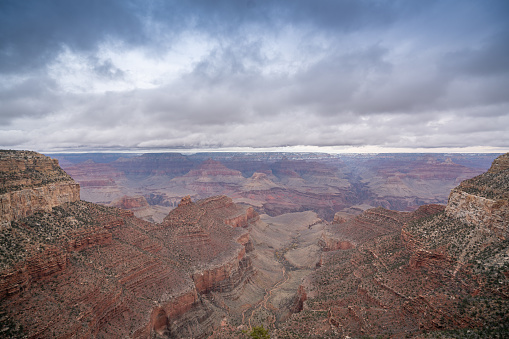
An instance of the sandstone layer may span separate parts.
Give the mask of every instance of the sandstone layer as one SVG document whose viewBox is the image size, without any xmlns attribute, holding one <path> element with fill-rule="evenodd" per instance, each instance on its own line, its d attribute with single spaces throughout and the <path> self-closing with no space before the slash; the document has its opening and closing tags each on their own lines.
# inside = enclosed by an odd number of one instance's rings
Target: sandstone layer
<svg viewBox="0 0 509 339">
<path fill-rule="evenodd" d="M 484 227 L 489 229 L 503 239 L 509 239 L 509 155 L 505 154 L 497 158 L 487 173 L 465 181 L 451 192 L 446 212 L 450 216 L 459 219 L 468 224 L 478 227 Z"/>
<path fill-rule="evenodd" d="M 29 216 L 38 211 L 50 211 L 54 207 L 64 203 L 78 201 L 80 197 L 80 187 L 72 178 L 59 167 L 58 161 L 37 153 L 28 151 L 0 151 L 0 226 L 13 220 Z"/>
</svg>

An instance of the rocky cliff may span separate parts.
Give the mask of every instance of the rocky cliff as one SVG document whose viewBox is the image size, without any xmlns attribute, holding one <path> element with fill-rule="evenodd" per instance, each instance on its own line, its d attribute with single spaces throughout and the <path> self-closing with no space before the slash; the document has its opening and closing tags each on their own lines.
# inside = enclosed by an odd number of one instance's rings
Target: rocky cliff
<svg viewBox="0 0 509 339">
<path fill-rule="evenodd" d="M 367 210 L 360 215 L 348 220 L 333 223 L 327 226 L 322 235 L 321 244 L 324 250 L 329 251 L 351 249 L 369 240 L 383 235 L 392 234 L 401 230 L 405 224 L 414 220 L 443 211 L 444 207 L 440 205 L 424 205 L 414 212 L 401 212 L 388 210 L 381 207 Z"/>
<path fill-rule="evenodd" d="M 8 311 L 9 320 L 24 327 L 26 335 L 38 337 L 67 336 L 148 337 L 152 335 L 183 337 L 199 337 L 217 327 L 226 312 L 209 297 L 213 292 L 217 298 L 228 299 L 233 289 L 241 291 L 247 279 L 254 274 L 249 255 L 250 244 L 246 229 L 225 225 L 224 220 L 231 216 L 238 216 L 242 208 L 235 206 L 228 197 L 184 204 L 174 210 L 163 224 L 156 225 L 142 221 L 133 216 L 132 212 L 81 202 L 67 203 L 53 210 L 13 221 L 2 235 L 2 244 L 10 244 L 1 248 L 2 268 L 0 275 L 1 308 Z"/>
<path fill-rule="evenodd" d="M 459 219 L 468 224 L 478 227 L 487 228 L 503 239 L 509 239 L 509 155 L 505 154 L 497 158 L 487 173 L 478 176 L 463 182 L 451 192 L 446 210 L 447 215 Z"/>
<path fill-rule="evenodd" d="M 5 224 L 0 236 L 0 336 L 57 337 L 200 337 L 213 330 L 227 313 L 224 302 L 241 293 L 247 281 L 255 274 L 249 254 L 252 248 L 246 227 L 257 216 L 252 209 L 235 205 L 228 197 L 215 197 L 194 202 L 188 197 L 159 224 L 149 223 L 136 218 L 131 211 L 79 201 L 65 202 L 54 207 L 41 205 L 41 209 L 29 216 L 17 217 Z M 30 152 L 36 159 L 46 158 Z M 28 189 L 28 182 L 18 190 Z"/>
<path fill-rule="evenodd" d="M 37 153 L 28 151 L 0 151 L 0 226 L 16 219 L 26 217 L 38 211 L 49 211 L 54 207 L 64 203 L 78 201 L 80 198 L 79 185 L 59 167 L 58 161 Z"/>
<path fill-rule="evenodd" d="M 407 213 L 386 211 L 382 209 L 370 210 L 353 219 L 328 226 L 329 238 L 323 240 L 328 251 L 322 254 L 321 267 L 303 283 L 307 298 L 300 313 L 294 315 L 273 334 L 279 337 L 304 338 L 325 338 L 371 336 L 386 336 L 398 338 L 448 337 L 505 338 L 509 332 L 509 245 L 506 238 L 508 217 L 504 209 L 508 202 L 507 190 L 509 179 L 507 158 L 509 153 L 497 158 L 487 173 L 461 183 L 452 193 L 446 208 L 435 205 L 424 206 L 415 212 Z M 348 241 L 349 246 L 341 246 L 341 241 Z"/>
</svg>

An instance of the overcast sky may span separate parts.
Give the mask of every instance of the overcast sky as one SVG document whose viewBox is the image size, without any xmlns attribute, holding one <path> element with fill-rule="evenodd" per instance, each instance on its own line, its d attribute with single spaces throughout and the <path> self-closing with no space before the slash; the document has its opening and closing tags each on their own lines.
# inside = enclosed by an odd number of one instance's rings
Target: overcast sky
<svg viewBox="0 0 509 339">
<path fill-rule="evenodd" d="M 0 0 L 0 148 L 37 150 L 45 152 L 62 150 L 245 149 L 313 150 L 320 145 L 324 150 L 373 149 L 508 151 L 509 147 L 509 0 L 467 0 L 319 0 L 309 1 L 217 0 L 187 1 L 141 0 L 96 1 Z"/>
</svg>

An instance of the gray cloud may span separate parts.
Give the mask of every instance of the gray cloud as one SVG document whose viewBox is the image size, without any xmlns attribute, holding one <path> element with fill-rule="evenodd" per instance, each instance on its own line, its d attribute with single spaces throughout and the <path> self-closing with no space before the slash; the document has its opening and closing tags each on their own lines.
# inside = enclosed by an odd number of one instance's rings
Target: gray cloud
<svg viewBox="0 0 509 339">
<path fill-rule="evenodd" d="M 20 1 L 12 0 L 2 0 L 0 4 L 0 56 L 0 72 L 7 73 L 29 71 L 42 67 L 53 59 L 65 46 L 80 51 L 86 51 L 95 50 L 98 44 L 106 39 L 117 38 L 132 44 L 139 43 L 145 39 L 136 8 L 130 8 L 129 2 L 111 0 L 107 1 L 94 0 L 90 1 L 58 0 L 41 1 L 33 0 Z"/>
<path fill-rule="evenodd" d="M 0 100 L 1 104 L 0 113 L 0 125 L 9 126 L 15 120 L 21 118 L 42 118 L 50 115 L 61 108 L 60 104 L 60 100 L 56 92 L 56 82 L 44 76 L 38 77 L 32 77 L 20 81 L 16 81 L 16 84 L 8 87 L 0 91 Z"/>
<path fill-rule="evenodd" d="M 509 147 L 509 62 L 509 25 L 506 20 L 509 9 L 505 1 L 436 1 L 412 3 L 405 1 L 232 1 L 134 1 L 6 1 L 0 2 L 0 107 L 0 147 L 50 149 L 72 147 L 146 148 L 245 147 L 376 145 L 386 147 L 451 147 L 486 146 Z"/>
<path fill-rule="evenodd" d="M 112 80 L 116 79 L 120 79 L 124 78 L 125 72 L 117 67 L 112 63 L 111 59 L 102 62 L 93 57 L 91 61 L 93 71 L 99 76 L 107 78 Z"/>
</svg>

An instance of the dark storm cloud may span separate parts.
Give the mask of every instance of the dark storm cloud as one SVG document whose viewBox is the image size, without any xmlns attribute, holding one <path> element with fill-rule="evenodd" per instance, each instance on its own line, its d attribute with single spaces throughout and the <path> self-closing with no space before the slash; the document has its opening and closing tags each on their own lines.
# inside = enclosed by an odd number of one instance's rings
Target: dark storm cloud
<svg viewBox="0 0 509 339">
<path fill-rule="evenodd" d="M 31 70 L 38 67 L 43 66 L 58 54 L 64 46 L 74 49 L 87 51 L 95 49 L 102 40 L 109 38 L 117 38 L 130 43 L 140 43 L 143 39 L 143 28 L 134 7 L 130 8 L 129 2 L 123 1 L 110 1 L 92 0 L 88 1 L 66 0 L 50 0 L 46 1 L 32 0 L 1 0 L 0 5 L 0 72 L 10 73 Z"/>
<path fill-rule="evenodd" d="M 87 1 L 65 0 L 50 0 L 46 1 L 30 0 L 1 0 L 0 5 L 0 72 L 17 72 L 31 69 L 43 65 L 54 57 L 66 46 L 74 50 L 87 51 L 94 50 L 98 44 L 106 39 L 118 39 L 129 44 L 149 44 L 153 42 L 152 32 L 146 32 L 146 21 L 158 24 L 170 34 L 174 32 L 192 28 L 215 34 L 231 35 L 245 33 L 241 28 L 251 24 L 270 25 L 275 28 L 288 22 L 298 24 L 302 22 L 318 26 L 344 30 L 351 29 L 367 24 L 372 25 L 387 21 L 391 14 L 387 8 L 362 1 L 324 1 L 317 3 L 303 1 L 295 2 L 290 6 L 284 1 L 157 1 L 93 0 Z"/>
<path fill-rule="evenodd" d="M 484 39 L 479 46 L 469 46 L 462 50 L 454 52 L 449 54 L 444 62 L 444 70 L 448 70 L 452 72 L 462 74 L 466 76 L 509 76 L 509 28 L 496 33 L 488 38 Z"/>
</svg>

